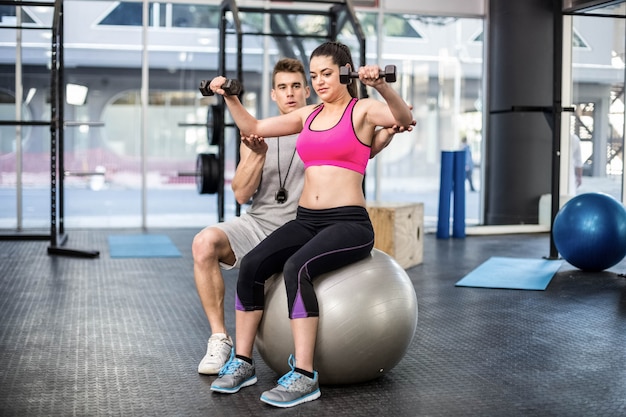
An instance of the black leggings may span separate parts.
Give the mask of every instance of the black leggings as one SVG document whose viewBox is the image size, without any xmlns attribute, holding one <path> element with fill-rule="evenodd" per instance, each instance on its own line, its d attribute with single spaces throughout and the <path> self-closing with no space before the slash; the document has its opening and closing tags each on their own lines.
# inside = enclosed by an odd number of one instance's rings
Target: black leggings
<svg viewBox="0 0 626 417">
<path fill-rule="evenodd" d="M 296 219 L 287 223 L 272 233 L 250 252 L 242 258 L 237 286 L 236 309 L 244 311 L 264 310 L 264 282 L 273 275 L 283 271 L 287 293 L 290 319 L 320 316 L 312 281 L 317 276 L 355 262 L 369 256 L 374 244 L 374 231 L 366 209 L 359 206 L 348 206 L 331 209 L 313 210 L 298 207 Z"/>
</svg>

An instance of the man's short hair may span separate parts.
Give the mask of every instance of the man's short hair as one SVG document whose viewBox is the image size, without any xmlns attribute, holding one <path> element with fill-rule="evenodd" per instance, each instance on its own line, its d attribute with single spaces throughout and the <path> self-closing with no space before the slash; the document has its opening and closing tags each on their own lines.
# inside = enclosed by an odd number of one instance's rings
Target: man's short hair
<svg viewBox="0 0 626 417">
<path fill-rule="evenodd" d="M 274 82 L 276 74 L 280 72 L 300 73 L 304 81 L 304 85 L 307 86 L 307 80 L 305 72 L 304 66 L 300 60 L 292 58 L 283 58 L 278 61 L 274 67 L 272 78 L 272 86 L 275 87 Z"/>
</svg>

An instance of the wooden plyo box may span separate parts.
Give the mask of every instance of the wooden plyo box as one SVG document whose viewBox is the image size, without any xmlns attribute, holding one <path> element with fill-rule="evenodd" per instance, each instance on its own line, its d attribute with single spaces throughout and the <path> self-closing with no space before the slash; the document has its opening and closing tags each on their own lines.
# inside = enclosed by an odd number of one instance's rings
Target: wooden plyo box
<svg viewBox="0 0 626 417">
<path fill-rule="evenodd" d="M 423 241 L 424 209 L 423 203 L 385 203 L 371 202 L 366 206 L 374 229 L 375 237 L 374 247 L 386 253 L 395 259 L 405 269 L 423 263 Z"/>
</svg>

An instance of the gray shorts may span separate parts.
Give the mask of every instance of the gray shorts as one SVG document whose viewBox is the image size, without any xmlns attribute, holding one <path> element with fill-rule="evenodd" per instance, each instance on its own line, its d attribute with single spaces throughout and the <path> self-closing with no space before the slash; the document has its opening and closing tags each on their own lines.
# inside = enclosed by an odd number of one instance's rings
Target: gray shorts
<svg viewBox="0 0 626 417">
<path fill-rule="evenodd" d="M 219 262 L 222 269 L 228 270 L 239 267 L 241 260 L 248 252 L 259 244 L 267 235 L 256 221 L 250 216 L 246 214 L 241 214 L 240 216 L 212 226 L 220 229 L 225 232 L 228 238 L 235 257 L 235 262 L 233 266 Z"/>
</svg>

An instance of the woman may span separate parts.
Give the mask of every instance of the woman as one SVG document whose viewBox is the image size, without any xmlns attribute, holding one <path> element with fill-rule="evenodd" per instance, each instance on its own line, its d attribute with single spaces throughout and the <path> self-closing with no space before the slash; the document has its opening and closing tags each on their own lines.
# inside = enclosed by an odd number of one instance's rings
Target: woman
<svg viewBox="0 0 626 417">
<path fill-rule="evenodd" d="M 311 83 L 322 104 L 305 106 L 288 114 L 259 120 L 251 116 L 235 96 L 223 96 L 233 118 L 242 133 L 264 137 L 278 137 L 300 132 L 296 148 L 305 166 L 305 180 L 296 219 L 279 228 L 242 259 L 237 288 L 236 311 L 236 347 L 233 355 L 211 387 L 215 392 L 232 393 L 257 382 L 252 357 L 253 345 L 264 307 L 264 282 L 275 273 L 283 271 L 287 291 L 289 311 L 296 353 L 290 359 L 291 371 L 280 379 L 276 387 L 262 394 L 261 400 L 277 407 L 289 407 L 318 398 L 320 394 L 317 375 L 313 362 L 319 312 L 312 281 L 317 276 L 367 257 L 373 248 L 374 234 L 366 208 L 362 185 L 376 127 L 409 129 L 413 122 L 410 109 L 397 93 L 381 78 L 379 66 L 364 66 L 357 71 L 361 82 L 376 89 L 385 101 L 357 98 L 356 83 L 340 84 L 339 69 L 343 66 L 353 67 L 350 50 L 339 42 L 326 42 L 314 50 L 310 59 Z M 215 93 L 225 94 L 220 87 L 226 81 L 222 76 L 211 80 L 210 87 Z"/>
</svg>

